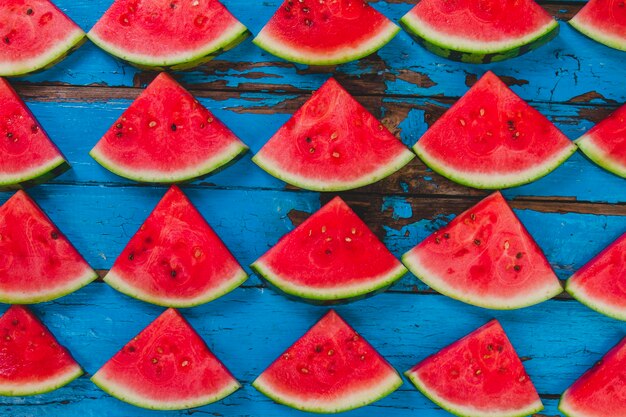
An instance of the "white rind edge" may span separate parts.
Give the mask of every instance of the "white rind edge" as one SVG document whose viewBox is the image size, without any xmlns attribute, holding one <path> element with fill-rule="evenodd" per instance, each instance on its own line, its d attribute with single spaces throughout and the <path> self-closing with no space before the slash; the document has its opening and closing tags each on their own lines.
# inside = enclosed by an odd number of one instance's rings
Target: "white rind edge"
<svg viewBox="0 0 626 417">
<path fill-rule="evenodd" d="M 19 382 L 14 384 L 6 383 L 0 384 L 0 395 L 5 396 L 26 396 L 47 393 L 62 387 L 84 374 L 84 372 L 80 366 L 75 362 L 73 366 L 69 366 L 65 372 L 52 378 L 40 381 L 27 383 Z"/>
<path fill-rule="evenodd" d="M 599 166 L 623 178 L 626 178 L 626 167 L 616 162 L 599 147 L 594 142 L 594 136 L 592 135 L 586 134 L 575 140 L 575 142 L 579 149 L 590 159 Z"/>
<path fill-rule="evenodd" d="M 577 30 L 588 37 L 596 41 L 605 45 L 619 50 L 626 51 L 626 39 L 608 34 L 600 29 L 579 21 L 578 14 L 571 19 L 568 23 Z"/>
<path fill-rule="evenodd" d="M 59 154 L 59 155 L 32 169 L 27 171 L 23 171 L 18 174 L 10 174 L 0 175 L 0 186 L 14 185 L 33 180 L 50 172 L 61 165 L 67 162 L 63 156 Z"/>
<path fill-rule="evenodd" d="M 589 308 L 607 316 L 619 320 L 626 321 L 626 309 L 611 305 L 601 300 L 597 300 L 592 297 L 581 287 L 572 280 L 575 276 L 574 274 L 566 283 L 565 290 L 573 297 L 581 303 Z"/>
</svg>

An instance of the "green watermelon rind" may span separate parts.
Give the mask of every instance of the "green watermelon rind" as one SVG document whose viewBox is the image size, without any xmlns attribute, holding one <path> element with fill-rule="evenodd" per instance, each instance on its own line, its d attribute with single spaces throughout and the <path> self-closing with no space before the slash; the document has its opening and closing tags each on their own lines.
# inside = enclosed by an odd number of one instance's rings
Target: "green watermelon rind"
<svg viewBox="0 0 626 417">
<path fill-rule="evenodd" d="M 62 374 L 42 381 L 38 381 L 30 383 L 26 383 L 20 382 L 11 388 L 5 385 L 5 386 L 0 385 L 0 396 L 29 396 L 43 394 L 56 390 L 68 384 L 83 375 L 84 371 L 78 364 L 74 363 L 74 364 L 67 366 L 67 370 Z"/>
<path fill-rule="evenodd" d="M 106 393 L 122 401 L 141 408 L 152 410 L 180 410 L 204 406 L 221 400 L 225 398 L 241 388 L 241 384 L 233 378 L 232 382 L 219 392 L 194 399 L 190 399 L 182 401 L 169 401 L 155 402 L 140 396 L 132 393 L 131 387 L 118 385 L 104 377 L 98 372 L 91 377 L 92 382 Z"/>
<path fill-rule="evenodd" d="M 607 36 L 606 33 L 599 28 L 595 28 L 578 21 L 577 15 L 568 21 L 569 25 L 584 35 L 593 40 L 606 46 L 622 51 L 626 51 L 626 41 L 617 37 Z"/>
<path fill-rule="evenodd" d="M 182 308 L 189 308 L 204 304 L 214 300 L 234 290 L 247 280 L 248 275 L 243 269 L 239 268 L 221 287 L 199 295 L 192 299 L 178 299 L 171 297 L 154 297 L 144 293 L 136 287 L 126 284 L 126 281 L 117 273 L 113 269 L 108 272 L 103 279 L 110 286 L 120 292 L 138 300 L 165 307 Z"/>
<path fill-rule="evenodd" d="M 180 170 L 174 173 L 161 173 L 154 171 L 146 170 L 142 173 L 135 170 L 129 170 L 119 166 L 115 162 L 108 159 L 105 155 L 94 148 L 88 154 L 101 165 L 115 174 L 125 178 L 139 182 L 166 184 L 179 183 L 191 181 L 217 172 L 233 163 L 245 154 L 249 149 L 243 142 L 237 141 L 233 141 L 228 148 L 221 151 L 202 164 L 184 170 Z"/>
<path fill-rule="evenodd" d="M 125 51 L 111 44 L 98 36 L 93 29 L 87 33 L 87 37 L 100 48 L 112 55 L 123 60 L 140 69 L 147 70 L 181 70 L 190 69 L 207 62 L 213 59 L 218 55 L 235 47 L 251 35 L 250 31 L 240 22 L 235 22 L 228 30 L 223 33 L 221 37 L 210 44 L 199 49 L 164 58 L 157 59 L 149 56 Z"/>
<path fill-rule="evenodd" d="M 622 165 L 615 161 L 600 148 L 594 144 L 594 139 L 593 135 L 586 134 L 574 141 L 584 155 L 596 164 L 606 170 L 614 174 L 623 178 L 626 178 L 626 166 Z"/>
<path fill-rule="evenodd" d="M 468 304 L 484 308 L 496 310 L 512 310 L 531 306 L 548 300 L 561 293 L 563 289 L 558 279 L 554 278 L 554 288 L 546 288 L 544 292 L 534 291 L 532 296 L 518 297 L 520 300 L 514 300 L 509 297 L 505 300 L 489 300 L 483 297 L 474 297 L 466 295 L 461 288 L 455 289 L 445 284 L 436 274 L 429 271 L 410 250 L 402 256 L 402 261 L 407 268 L 416 276 L 427 285 L 441 294 Z"/>
<path fill-rule="evenodd" d="M 578 413 L 569 405 L 567 400 L 569 392 L 569 388 L 563 392 L 560 399 L 557 407 L 559 411 L 563 413 L 567 417 L 592 417 L 594 416 L 589 416 L 583 413 Z"/>
<path fill-rule="evenodd" d="M 264 158 L 259 151 L 251 160 L 269 174 L 287 183 L 300 188 L 309 190 L 322 192 L 333 191 L 344 191 L 353 189 L 372 184 L 385 178 L 396 172 L 402 168 L 416 157 L 409 149 L 404 149 L 392 161 L 382 166 L 377 170 L 364 176 L 356 181 L 346 181 L 311 180 L 305 177 L 294 175 L 277 167 L 269 158 Z"/>
<path fill-rule="evenodd" d="M 493 412 L 473 410 L 466 407 L 448 402 L 442 398 L 433 391 L 428 389 L 417 375 L 410 370 L 404 373 L 406 376 L 424 396 L 443 409 L 459 417 L 523 417 L 532 415 L 544 409 L 541 399 L 523 409 L 513 410 L 507 413 L 502 410 L 497 410 Z"/>
<path fill-rule="evenodd" d="M 86 266 L 82 275 L 73 278 L 65 285 L 52 291 L 44 291 L 38 294 L 28 293 L 18 294 L 15 292 L 7 292 L 0 288 L 0 303 L 13 304 L 32 304 L 50 301 L 62 297 L 78 290 L 98 278 L 97 274 L 91 267 Z"/>
<path fill-rule="evenodd" d="M 615 307 L 589 296 L 584 290 L 584 289 L 574 283 L 570 276 L 565 285 L 565 291 L 582 304 L 597 312 L 618 320 L 626 321 L 626 310 Z"/>
<path fill-rule="evenodd" d="M 347 411 L 362 407 L 375 402 L 387 396 L 395 391 L 403 384 L 403 380 L 396 371 L 392 368 L 389 372 L 387 377 L 383 381 L 382 377 L 378 377 L 378 386 L 358 395 L 352 395 L 352 399 L 345 395 L 341 403 L 336 403 L 324 405 L 319 401 L 315 401 L 313 405 L 309 406 L 300 401 L 296 398 L 288 398 L 282 395 L 263 382 L 262 374 L 251 384 L 254 388 L 277 403 L 282 404 L 301 411 L 321 414 L 330 413 L 338 413 Z"/>
<path fill-rule="evenodd" d="M 282 278 L 268 267 L 264 262 L 258 260 L 251 265 L 252 269 L 270 284 L 286 294 L 307 300 L 318 301 L 348 301 L 360 299 L 369 294 L 375 294 L 391 285 L 398 280 L 408 272 L 405 266 L 400 263 L 394 268 L 386 273 L 374 278 L 367 279 L 367 282 L 345 288 L 334 288 L 330 289 L 316 288 L 294 285 L 287 279 Z"/>
<path fill-rule="evenodd" d="M 451 36 L 427 29 L 429 26 L 409 13 L 400 18 L 400 23 L 410 36 L 429 51 L 445 58 L 460 62 L 484 64 L 492 62 L 496 62 L 516 57 L 542 46 L 557 36 L 560 28 L 558 22 L 554 19 L 547 25 L 524 37 L 507 41 L 502 41 L 495 45 L 491 46 L 486 42 L 457 39 L 457 42 L 462 42 L 466 45 L 453 45 Z"/>
<path fill-rule="evenodd" d="M 573 143 L 566 147 L 550 159 L 529 169 L 520 172 L 510 173 L 489 173 L 463 172 L 449 166 L 446 166 L 444 161 L 433 157 L 425 150 L 420 145 L 419 140 L 413 147 L 414 151 L 423 162 L 431 169 L 444 177 L 462 185 L 479 189 L 498 189 L 509 188 L 519 186 L 533 182 L 549 174 L 566 161 L 570 156 L 576 152 L 577 146 Z"/>
<path fill-rule="evenodd" d="M 68 36 L 65 40 L 57 43 L 54 48 L 50 48 L 45 54 L 29 61 L 18 66 L 14 64 L 8 64 L 4 67 L 0 63 L 0 76 L 9 77 L 26 75 L 45 70 L 53 66 L 64 59 L 71 53 L 77 49 L 87 40 L 85 32 L 77 26 Z"/>
<path fill-rule="evenodd" d="M 69 170 L 71 167 L 67 161 L 60 154 L 58 156 L 37 167 L 26 172 L 22 172 L 17 175 L 0 175 L 0 191 L 18 190 L 46 182 L 56 177 Z"/>
<path fill-rule="evenodd" d="M 361 44 L 356 48 L 346 48 L 346 50 L 338 51 L 331 56 L 317 56 L 317 54 L 305 53 L 301 50 L 297 49 L 291 49 L 285 44 L 279 41 L 273 39 L 263 30 L 251 41 L 257 46 L 273 55 L 291 62 L 307 65 L 315 65 L 319 66 L 330 65 L 337 65 L 342 64 L 360 59 L 374 53 L 383 47 L 393 39 L 401 28 L 389 20 L 386 28 L 383 28 L 378 34 L 368 41 Z"/>
</svg>

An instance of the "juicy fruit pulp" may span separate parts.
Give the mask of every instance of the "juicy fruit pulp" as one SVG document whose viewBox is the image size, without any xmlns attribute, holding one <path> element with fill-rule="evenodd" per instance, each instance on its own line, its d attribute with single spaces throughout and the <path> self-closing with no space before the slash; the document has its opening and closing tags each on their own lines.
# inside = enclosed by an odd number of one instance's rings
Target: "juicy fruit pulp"
<svg viewBox="0 0 626 417">
<path fill-rule="evenodd" d="M 69 165 L 58 149 L 50 140 L 30 111 L 5 79 L 0 78 L 0 139 L 0 189 L 20 188 L 24 186 L 42 182 L 69 169 Z"/>
<path fill-rule="evenodd" d="M 362 296 L 385 288 L 405 274 L 406 269 L 388 250 L 341 198 L 336 197 L 310 217 L 297 228 L 285 236 L 271 249 L 251 266 L 272 284 L 288 294 L 315 300 L 339 300 Z"/>
<path fill-rule="evenodd" d="M 369 404 L 380 399 L 394 391 L 402 384 L 401 378 L 386 360 L 340 317 L 332 309 L 317 323 L 290 347 L 253 382 L 254 387 L 275 401 L 303 411 L 322 413 L 335 413 L 352 409 Z"/>
<path fill-rule="evenodd" d="M 558 34 L 558 23 L 540 6 L 532 0 L 422 0 L 400 20 L 410 34 L 414 36 L 430 51 L 446 58 L 470 63 L 485 63 L 507 59 L 520 55 L 544 44 Z"/>
<path fill-rule="evenodd" d="M 37 205 L 23 191 L 19 191 L 0 207 L 0 302 L 16 304 L 36 303 L 51 300 L 68 294 L 82 287 L 98 277 L 67 239 Z"/>
<path fill-rule="evenodd" d="M 213 354 L 204 342 L 180 314 L 175 309 L 168 309 L 135 337 L 96 372 L 91 379 L 98 386 L 116 398 L 140 407 L 158 410 L 176 410 L 202 406 L 220 400 L 238 389 L 240 385 L 225 367 Z"/>
<path fill-rule="evenodd" d="M 401 142 L 331 77 L 276 133 L 252 159 L 255 163 L 274 176 L 284 181 L 301 188 L 319 191 L 334 191 L 351 189 L 373 183 L 395 172 L 408 163 L 415 156 Z"/>
<path fill-rule="evenodd" d="M 424 395 L 443 408 L 459 416 L 474 417 L 517 417 L 533 414 L 543 409 L 542 403 L 518 356 L 501 326 L 495 319 L 485 325 L 424 360 L 408 371 L 406 375 Z"/>
<path fill-rule="evenodd" d="M 161 73 L 142 93 L 121 116 L 91 151 L 90 155 L 106 168 L 119 175 L 137 181 L 167 183 L 184 181 L 206 175 L 226 165 L 248 149 L 237 137 L 208 110 L 199 103 L 191 94 L 165 73 Z"/>
<path fill-rule="evenodd" d="M 85 33 L 53 4 L 47 0 L 3 0 L 0 5 L 0 76 L 14 76 L 23 75 L 46 68 L 61 60 L 72 50 L 80 46 L 85 39 Z"/>
<path fill-rule="evenodd" d="M 217 235 L 179 188 L 172 186 L 124 249 L 104 279 L 110 285 L 122 292 L 139 299 L 164 306 L 189 307 L 207 302 L 219 297 L 237 287 L 246 279 L 247 275 Z"/>
<path fill-rule="evenodd" d="M 563 393 L 559 405 L 559 410 L 569 417 L 614 417 L 626 415 L 626 396 L 624 396 L 626 375 L 626 337 L 619 344 L 612 349 L 599 361 Z"/>
<path fill-rule="evenodd" d="M 58 342 L 45 326 L 27 308 L 20 306 L 11 306 L 0 318 L 0 395 L 7 396 L 19 396 L 40 394 L 54 390 L 63 386 L 83 374 L 81 367 L 77 364 L 66 349 L 62 346 Z"/>
<path fill-rule="evenodd" d="M 219 53 L 232 48 L 245 39 L 249 34 L 246 28 L 217 0 L 116 0 L 87 35 L 93 42 L 108 52 L 141 68 L 161 68 L 184 69 L 196 66 L 211 59 Z"/>
<path fill-rule="evenodd" d="M 626 6 L 623 0 L 589 0 L 584 6 L 569 22 L 571 25 L 582 33 L 600 43 L 619 50 L 626 51 Z"/>
<path fill-rule="evenodd" d="M 566 289 L 574 298 L 593 309 L 616 319 L 626 320 L 626 232 L 568 279 Z"/>
<path fill-rule="evenodd" d="M 531 182 L 550 173 L 575 152 L 576 146 L 546 118 L 516 95 L 493 72 L 488 72 L 430 128 L 414 146 L 415 153 L 431 168 L 440 174 L 458 183 L 477 188 L 497 189 L 511 187 Z"/>
<path fill-rule="evenodd" d="M 256 45 L 277 56 L 290 61 L 311 65 L 327 65 L 340 64 L 361 58 L 375 52 L 391 40 L 398 32 L 399 28 L 365 1 L 359 0 L 285 0 L 277 11 L 263 28 L 253 41 Z"/>
<path fill-rule="evenodd" d="M 495 309 L 514 309 L 532 305 L 551 298 L 562 291 L 560 283 L 540 249 L 510 208 L 500 193 L 496 192 L 461 214 L 444 227 L 427 238 L 403 256 L 403 262 L 412 272 L 433 289 L 450 297 L 478 306 Z"/>
<path fill-rule="evenodd" d="M 583 153 L 598 165 L 619 176 L 626 178 L 626 104 L 620 107 L 608 117 L 596 125 L 580 138 L 576 140 L 576 143 Z"/>
</svg>

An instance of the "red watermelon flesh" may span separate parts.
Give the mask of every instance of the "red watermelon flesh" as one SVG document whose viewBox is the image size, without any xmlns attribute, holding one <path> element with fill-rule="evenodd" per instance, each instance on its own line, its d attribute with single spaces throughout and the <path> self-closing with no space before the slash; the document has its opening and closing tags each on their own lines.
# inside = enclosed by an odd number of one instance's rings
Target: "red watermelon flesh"
<svg viewBox="0 0 626 417">
<path fill-rule="evenodd" d="M 626 320 L 626 232 L 611 244 L 569 278 L 566 285 L 566 290 L 574 297 L 584 304 L 595 310 L 612 317 L 622 320 Z"/>
<path fill-rule="evenodd" d="M 158 410 L 178 410 L 202 406 L 220 400 L 240 388 L 239 383 L 209 349 L 205 343 L 184 318 L 175 309 L 168 309 L 137 335 L 97 371 L 91 379 L 99 387 L 114 397 L 139 407 Z"/>
<path fill-rule="evenodd" d="M 406 269 L 371 231 L 340 197 L 336 197 L 310 217 L 297 228 L 281 238 L 278 243 L 253 264 L 251 267 L 276 287 L 288 294 L 313 300 L 343 300 L 368 294 L 386 288 L 406 273 Z"/>
<path fill-rule="evenodd" d="M 72 245 L 38 206 L 23 191 L 19 191 L 0 207 L 0 302 L 15 304 L 28 304 L 52 300 L 70 293 L 82 287 L 97 278 L 96 274 Z"/>
<path fill-rule="evenodd" d="M 3 0 L 0 4 L 0 76 L 13 76 L 22 75 L 45 68 L 59 61 L 69 52 L 80 45 L 85 40 L 85 33 L 50 1 L 46 0 Z"/>
<path fill-rule="evenodd" d="M 575 142 L 584 154 L 597 164 L 619 176 L 626 178 L 626 104 L 620 107 L 607 118 L 596 125 L 580 138 Z"/>
<path fill-rule="evenodd" d="M 38 122 L 17 94 L 5 79 L 0 78 L 0 127 L 0 156 L 0 189 L 15 188 L 43 181 L 49 178 L 60 174 L 70 168 L 58 149 L 50 140 Z"/>
<path fill-rule="evenodd" d="M 259 33 L 253 41 L 256 45 L 277 56 L 290 61 L 313 65 L 325 65 L 340 64 L 361 58 L 373 53 L 389 42 L 400 31 L 397 26 L 365 1 L 345 0 L 285 0 L 277 11 Z"/>
<path fill-rule="evenodd" d="M 124 249 L 104 279 L 110 285 L 120 291 L 138 299 L 165 306 L 189 307 L 207 302 L 219 297 L 239 286 L 248 276 L 220 239 L 197 210 L 178 187 L 172 186 Z"/>
<path fill-rule="evenodd" d="M 470 304 L 493 309 L 515 309 L 535 304 L 553 297 L 562 291 L 560 283 L 541 250 L 512 211 L 500 193 L 496 192 L 461 214 L 444 227 L 427 238 L 403 256 L 403 261 L 410 271 L 432 288 L 443 294 Z"/>
<path fill-rule="evenodd" d="M 617 417 L 626 415 L 626 337 L 620 343 L 613 348 L 599 361 L 564 392 L 559 403 L 559 410 L 569 417 Z"/>
<path fill-rule="evenodd" d="M 205 175 L 231 162 L 248 149 L 233 133 L 208 110 L 199 103 L 191 94 L 165 73 L 161 73 L 138 97 L 105 134 L 89 154 L 106 168 L 119 175 L 137 181 L 167 183 L 184 181 Z"/>
<path fill-rule="evenodd" d="M 258 390 L 277 402 L 300 410 L 318 413 L 335 413 L 360 407 L 379 400 L 397 389 L 403 381 L 393 367 L 361 336 L 353 329 L 334 311 L 330 310 L 326 315 L 271 364 L 252 384 Z"/>
<path fill-rule="evenodd" d="M 535 388 L 525 370 L 522 363 L 501 326 L 495 319 L 424 360 L 408 371 L 406 375 L 424 395 L 446 410 L 459 416 L 476 417 L 518 417 L 533 414 L 543 409 L 543 405 Z"/>
<path fill-rule="evenodd" d="M 0 318 L 0 395 L 7 396 L 19 396 L 40 394 L 54 390 L 69 383 L 84 373 L 69 353 L 37 318 L 33 313 L 23 306 L 11 306 Z"/>
<path fill-rule="evenodd" d="M 399 140 L 331 77 L 278 131 L 253 158 L 254 162 L 275 177 L 298 187 L 318 191 L 334 191 L 351 189 L 373 183 L 395 172 L 415 157 Z"/>
<path fill-rule="evenodd" d="M 223 50 L 232 48 L 248 36 L 250 32 L 217 0 L 116 0 L 89 32 L 88 37 L 97 45 L 111 54 L 128 61 L 140 67 L 171 67 L 175 69 L 190 68 L 208 60 Z"/>
<path fill-rule="evenodd" d="M 626 6 L 624 0 L 589 0 L 584 6 L 569 22 L 574 28 L 596 41 L 619 50 L 626 51 Z"/>
<path fill-rule="evenodd" d="M 493 72 L 487 72 L 473 87 L 440 118 L 429 129 L 414 146 L 414 150 L 423 161 L 436 172 L 458 183 L 477 188 L 497 189 L 511 187 L 531 182 L 551 172 L 574 153 L 577 147 L 546 118 L 516 95 Z"/>
</svg>

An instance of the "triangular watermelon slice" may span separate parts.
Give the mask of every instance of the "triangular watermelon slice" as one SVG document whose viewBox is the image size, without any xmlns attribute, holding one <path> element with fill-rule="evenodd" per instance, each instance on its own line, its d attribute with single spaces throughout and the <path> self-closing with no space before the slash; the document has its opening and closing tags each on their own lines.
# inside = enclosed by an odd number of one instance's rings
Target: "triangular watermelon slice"
<svg viewBox="0 0 626 417">
<path fill-rule="evenodd" d="M 70 167 L 59 150 L 50 140 L 38 122 L 24 103 L 6 80 L 0 77 L 0 137 L 7 139 L 0 141 L 0 190 L 24 187 L 44 182 L 68 170 Z"/>
<path fill-rule="evenodd" d="M 97 278 L 96 274 L 72 245 L 45 214 L 25 192 L 19 191 L 0 207 L 0 302 L 15 304 L 28 304 L 52 300 L 70 293 L 86 285 Z"/>
<path fill-rule="evenodd" d="M 488 72 L 425 133 L 414 146 L 415 152 L 431 169 L 458 183 L 477 188 L 498 189 L 516 186 L 531 182 L 546 175 L 555 169 L 575 152 L 576 146 L 546 118 L 526 103 L 512 91 L 492 72 Z"/>
<path fill-rule="evenodd" d="M 143 330 L 119 351 L 94 374 L 91 379 L 101 389 L 122 401 L 144 408 L 158 410 L 178 410 L 202 406 L 222 399 L 240 388 L 240 384 L 210 350 L 205 343 L 184 318 L 174 309 L 168 309 Z"/>
<path fill-rule="evenodd" d="M 172 186 L 129 242 L 104 279 L 110 285 L 120 291 L 135 298 L 160 305 L 174 307 L 189 307 L 205 303 L 221 296 L 239 286 L 247 277 L 246 273 L 202 216 L 178 187 Z"/>
<path fill-rule="evenodd" d="M 535 304 L 551 298 L 563 291 L 560 283 L 542 252 L 499 192 L 495 192 L 455 218 L 446 226 L 434 233 L 404 255 L 402 261 L 412 272 L 433 289 L 452 298 L 477 306 L 495 309 L 515 309 Z"/>
<path fill-rule="evenodd" d="M 626 350 L 626 338 L 624 338 L 599 361 L 562 394 L 558 409 L 568 417 L 620 417 L 626 415 L 626 398 L 622 394 L 625 388 Z"/>
<path fill-rule="evenodd" d="M 48 68 L 64 58 L 69 53 L 80 46 L 86 40 L 84 31 L 48 0 L 3 0 L 0 4 L 0 76 L 17 76 Z"/>
<path fill-rule="evenodd" d="M 254 162 L 270 174 L 290 184 L 306 189 L 321 191 L 335 191 L 352 189 L 373 183 L 394 173 L 414 158 L 413 154 L 385 127 L 331 77 L 311 97 L 276 133 L 253 158 Z"/>
<path fill-rule="evenodd" d="M 11 306 L 0 318 L 0 395 L 7 396 L 20 396 L 41 394 L 54 390 L 63 386 L 82 375 L 83 371 L 69 353 L 37 318 L 33 313 L 23 306 Z"/>
<path fill-rule="evenodd" d="M 252 384 L 256 389 L 277 402 L 300 410 L 318 413 L 336 413 L 353 409 L 372 403 L 388 395 L 402 385 L 402 380 L 393 367 L 361 336 L 353 329 L 334 311 L 330 311 L 271 364 Z"/>
<path fill-rule="evenodd" d="M 278 243 L 260 258 L 252 264 L 252 268 L 272 284 L 287 294 L 318 301 L 337 301 L 360 297 L 381 291 L 403 276 L 408 271 L 404 267 L 340 197 L 336 197 L 328 203 L 294 230 L 282 237 Z"/>
<path fill-rule="evenodd" d="M 620 320 L 626 320 L 626 232 L 621 237 L 606 248 L 569 278 L 566 284 L 566 291 L 582 303 L 599 312 Z"/>
<path fill-rule="evenodd" d="M 106 168 L 119 175 L 136 181 L 170 183 L 185 181 L 209 174 L 233 161 L 249 149 L 233 133 L 187 91 L 166 73 L 161 73 L 155 79 L 140 95 L 110 128 L 89 154 Z"/>
<path fill-rule="evenodd" d="M 247 28 L 242 24 L 217 0 L 116 0 L 88 33 L 89 39 L 101 48 L 115 56 L 125 60 L 140 68 L 149 69 L 172 69 L 176 70 L 191 68 L 208 61 L 220 53 L 233 48 L 250 35 Z"/>
<path fill-rule="evenodd" d="M 340 0 L 327 1 L 313 0 L 285 0 L 269 21 L 254 39 L 253 43 L 274 55 L 287 60 L 308 65 L 329 65 L 340 64 L 359 59 L 375 52 L 388 43 L 399 32 L 399 27 L 364 1 Z"/>
<path fill-rule="evenodd" d="M 622 0 L 589 0 L 583 7 L 569 22 L 569 24 L 585 35 L 605 45 L 619 50 L 626 51 L 626 18 L 625 5 Z"/>
<path fill-rule="evenodd" d="M 424 360 L 408 371 L 406 375 L 425 396 L 444 409 L 458 416 L 471 417 L 519 417 L 533 414 L 543 409 L 543 405 L 537 392 L 525 370 L 522 363 L 498 321 L 492 320 L 483 326 Z"/>
<path fill-rule="evenodd" d="M 608 117 L 596 125 L 585 134 L 575 141 L 581 151 L 594 162 L 609 171 L 626 179 L 626 104 L 620 107 Z"/>
<path fill-rule="evenodd" d="M 443 57 L 458 61 L 474 63 L 486 63 L 498 61 L 518 56 L 545 44 L 558 35 L 559 27 L 558 22 L 533 0 L 422 0 L 402 18 L 401 22 L 409 34 L 415 37 L 417 41 L 430 51 Z"/>
</svg>

